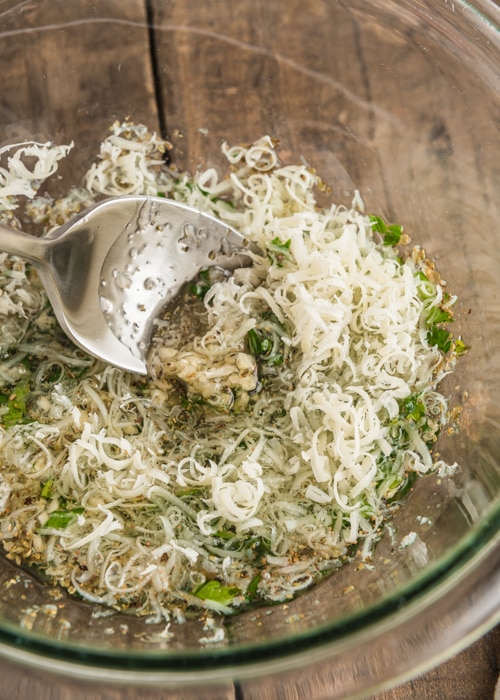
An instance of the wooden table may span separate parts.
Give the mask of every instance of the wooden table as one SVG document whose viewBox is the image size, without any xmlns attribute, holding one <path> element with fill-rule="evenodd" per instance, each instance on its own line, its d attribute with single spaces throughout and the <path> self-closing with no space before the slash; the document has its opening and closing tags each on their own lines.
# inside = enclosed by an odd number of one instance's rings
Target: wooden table
<svg viewBox="0 0 500 700">
<path fill-rule="evenodd" d="M 78 173 L 87 165 L 112 118 L 129 117 L 159 130 L 173 142 L 176 161 L 180 167 L 195 168 L 201 155 L 216 163 L 220 141 L 250 141 L 259 136 L 263 121 L 278 132 L 285 152 L 308 156 L 334 180 L 337 192 L 352 188 L 367 167 L 379 169 L 371 193 L 390 209 L 390 175 L 368 148 L 364 162 L 354 161 L 348 173 L 338 163 L 349 161 L 351 107 L 360 101 L 356 128 L 373 138 L 375 128 L 369 102 L 391 88 L 390 76 L 381 70 L 394 57 L 381 55 L 376 66 L 363 59 L 363 43 L 354 23 L 345 29 L 344 37 L 352 51 L 336 52 L 338 85 L 321 76 L 322 63 L 329 61 L 329 44 L 321 23 L 325 2 L 311 2 L 306 13 L 301 0 L 280 4 L 280 17 L 274 0 L 251 0 L 254 22 L 250 23 L 241 8 L 249 2 L 224 0 L 195 3 L 198 22 L 193 22 L 193 2 L 152 0 L 42 0 L 38 2 L 3 2 L 0 23 L 2 70 L 0 81 L 0 141 L 11 140 L 35 132 L 41 137 L 67 141 L 69 135 L 88 147 L 76 150 L 69 167 Z M 471 700 L 492 698 L 499 671 L 500 630 L 495 629 L 459 655 L 421 677 L 376 696 L 377 700 L 422 700 L 440 698 Z M 47 678 L 38 672 L 21 669 L 0 659 L 0 700 L 54 699 L 90 697 L 88 690 L 77 681 Z M 319 678 L 305 678 L 300 687 L 282 689 L 258 681 L 229 684 L 214 696 L 228 698 L 328 698 L 328 685 Z M 171 696 L 136 689 L 120 693 L 104 689 L 97 696 L 94 689 L 92 696 L 96 700 L 167 698 Z M 431 157 L 443 157 L 450 146 L 446 124 L 423 125 L 434 130 Z M 353 70 L 363 72 L 365 94 L 361 97 L 344 88 Z M 302 134 L 314 130 L 316 151 L 307 153 L 308 141 L 301 142 L 295 122 L 300 119 Z M 405 74 L 397 79 L 415 81 L 415 99 L 424 98 L 426 80 Z M 329 158 L 328 136 L 334 132 L 338 137 L 336 159 Z M 285 86 L 290 70 L 300 75 L 293 92 L 288 93 Z M 301 63 L 286 58 L 288 44 L 304 57 Z M 296 99 L 298 89 L 315 93 L 308 103 Z M 314 103 L 323 104 L 321 119 L 314 114 Z M 304 14 L 300 27 L 292 21 L 297 11 Z M 58 22 L 62 31 L 41 31 Z M 336 91 L 339 100 L 328 107 L 328 101 Z M 322 54 L 311 56 L 320 41 Z M 282 30 L 273 36 L 277 20 Z M 197 73 L 192 70 L 193 61 L 200 68 Z M 283 121 L 281 113 L 294 116 Z M 152 20 L 158 29 L 147 28 Z M 474 119 L 473 113 L 459 118 Z M 314 72 L 307 67 L 314 60 Z M 302 39 L 308 32 L 312 41 Z M 203 127 L 210 125 L 209 137 Z M 393 178 L 401 176 L 395 168 Z"/>
</svg>

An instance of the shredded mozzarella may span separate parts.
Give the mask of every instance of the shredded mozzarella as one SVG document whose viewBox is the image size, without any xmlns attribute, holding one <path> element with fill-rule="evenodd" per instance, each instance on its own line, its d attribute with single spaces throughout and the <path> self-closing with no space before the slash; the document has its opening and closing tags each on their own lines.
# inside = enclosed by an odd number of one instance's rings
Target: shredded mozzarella
<svg viewBox="0 0 500 700">
<path fill-rule="evenodd" d="M 342 206 L 317 207 L 314 190 L 322 184 L 306 165 L 280 165 L 275 142 L 267 136 L 247 147 L 222 145 L 231 170 L 223 178 L 213 169 L 190 176 L 166 165 L 162 156 L 169 145 L 141 125 L 114 123 L 81 187 L 54 201 L 38 190 L 70 147 L 35 144 L 11 146 L 8 165 L 0 170 L 0 216 L 12 224 L 19 197 L 28 198 L 25 213 L 46 232 L 101 196 L 136 193 L 165 195 L 209 212 L 237 228 L 264 252 L 250 269 L 212 276 L 201 300 L 193 301 L 188 316 L 202 321 L 192 326 L 167 314 L 159 323 L 146 381 L 90 359 L 62 338 L 34 270 L 13 256 L 0 255 L 0 539 L 9 557 L 41 567 L 51 579 L 90 601 L 182 622 L 186 608 L 228 613 L 254 602 L 287 600 L 339 565 L 354 543 L 361 542 L 366 558 L 411 475 L 455 469 L 433 459 L 430 448 L 447 418 L 447 401 L 436 389 L 441 378 L 455 366 L 456 347 L 445 353 L 430 341 L 426 321 L 432 309 L 448 312 L 454 301 L 419 248 L 402 260 L 374 234 L 358 192 L 350 209 Z M 216 629 L 202 643 L 220 640 Z M 23 162 L 27 156 L 36 160 L 29 169 Z"/>
<path fill-rule="evenodd" d="M 57 171 L 59 160 L 65 157 L 73 147 L 73 143 L 66 146 L 57 146 L 52 143 L 23 142 L 23 143 L 10 145 L 0 148 L 0 159 L 6 156 L 7 162 L 6 166 L 0 167 L 0 210 L 13 210 L 17 208 L 19 195 L 30 199 L 34 197 L 43 182 Z M 29 159 L 33 159 L 30 167 L 28 163 Z"/>
</svg>

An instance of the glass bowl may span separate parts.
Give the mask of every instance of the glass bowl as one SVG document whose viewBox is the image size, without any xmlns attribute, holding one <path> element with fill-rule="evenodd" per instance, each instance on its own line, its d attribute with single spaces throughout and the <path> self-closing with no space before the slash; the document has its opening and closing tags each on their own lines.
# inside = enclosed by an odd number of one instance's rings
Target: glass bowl
<svg viewBox="0 0 500 700">
<path fill-rule="evenodd" d="M 217 622 L 224 632 L 219 643 L 202 644 L 203 622 L 190 621 L 167 634 L 164 625 L 86 604 L 38 580 L 0 556 L 0 653 L 6 659 L 68 678 L 79 678 L 86 689 L 94 683 L 176 689 L 208 696 L 236 680 L 247 698 L 258 688 L 297 687 L 308 674 L 326 682 L 330 698 L 363 696 L 434 666 L 492 627 L 500 619 L 500 402 L 500 328 L 498 220 L 499 162 L 498 156 L 500 11 L 495 3 L 436 0 L 273 0 L 151 0 L 145 3 L 128 0 L 43 0 L 24 2 L 6 0 L 0 8 L 0 144 L 31 138 L 77 144 L 53 190 L 77 183 L 114 120 L 129 117 L 167 135 L 174 145 L 173 158 L 182 169 L 221 164 L 220 142 L 250 142 L 267 133 L 279 139 L 281 157 L 288 163 L 306 160 L 331 187 L 330 199 L 348 204 L 358 188 L 368 209 L 403 224 L 415 243 L 422 244 L 460 300 L 455 329 L 472 347 L 443 389 L 462 408 L 459 432 L 441 437 L 438 449 L 447 462 L 461 465 L 452 477 L 429 476 L 419 479 L 375 551 L 373 566 L 365 567 L 356 559 L 301 596 L 287 604 L 252 610 Z M 312 697 L 321 697 L 322 682 L 306 691 Z M 404 547 L 410 534 L 417 544 Z"/>
</svg>

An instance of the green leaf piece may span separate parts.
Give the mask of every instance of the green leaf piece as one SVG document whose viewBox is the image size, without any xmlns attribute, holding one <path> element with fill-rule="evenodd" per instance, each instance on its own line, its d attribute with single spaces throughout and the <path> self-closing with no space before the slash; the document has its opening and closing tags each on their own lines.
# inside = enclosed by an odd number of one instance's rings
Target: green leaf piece
<svg viewBox="0 0 500 700">
<path fill-rule="evenodd" d="M 52 497 L 53 493 L 53 486 L 54 486 L 52 477 L 43 484 L 41 491 L 41 497 L 47 499 Z"/>
<path fill-rule="evenodd" d="M 384 245 L 391 246 L 396 246 L 400 241 L 403 231 L 403 226 L 396 224 L 392 224 L 388 225 L 381 217 L 374 215 L 369 215 L 369 218 L 372 224 L 372 230 L 381 234 L 383 238 Z"/>
<path fill-rule="evenodd" d="M 245 592 L 245 597 L 249 600 L 253 599 L 257 595 L 257 591 L 258 587 L 261 577 L 262 572 L 259 571 L 252 579 L 247 588 Z"/>
<path fill-rule="evenodd" d="M 282 267 L 284 262 L 292 257 L 290 251 L 291 243 L 291 239 L 289 239 L 285 242 L 283 242 L 276 236 L 267 246 L 268 256 L 272 263 L 277 265 L 278 267 Z"/>
<path fill-rule="evenodd" d="M 461 339 L 459 338 L 455 340 L 455 350 L 458 356 L 460 356 L 466 353 L 469 350 L 469 346 Z"/>
<path fill-rule="evenodd" d="M 235 597 L 239 596 L 242 592 L 237 588 L 224 586 L 220 581 L 213 579 L 204 583 L 195 590 L 194 593 L 197 597 L 203 600 L 208 600 L 226 605 L 228 605 L 232 603 Z"/>
<path fill-rule="evenodd" d="M 29 381 L 23 380 L 16 385 L 9 393 L 0 392 L 0 406 L 6 405 L 7 410 L 0 415 L 0 421 L 7 428 L 17 424 L 30 422 L 27 413 L 27 398 L 30 392 Z"/>
<path fill-rule="evenodd" d="M 452 345 L 453 337 L 451 333 L 445 329 L 434 326 L 427 332 L 427 340 L 430 345 L 435 346 L 445 354 L 448 353 Z"/>
<path fill-rule="evenodd" d="M 42 527 L 52 529 L 65 529 L 75 521 L 78 515 L 84 512 L 84 508 L 79 507 L 71 510 L 56 510 L 52 512 L 48 520 Z"/>
<path fill-rule="evenodd" d="M 429 326 L 436 324 L 453 322 L 453 315 L 447 310 L 436 306 L 430 308 L 427 314 L 426 321 Z"/>
<path fill-rule="evenodd" d="M 219 530 L 214 533 L 215 538 L 216 537 L 225 540 L 229 540 L 234 538 L 235 536 L 235 532 L 228 530 Z"/>
<path fill-rule="evenodd" d="M 250 329 L 247 334 L 247 341 L 248 347 L 251 353 L 255 356 L 259 356 L 262 352 L 262 343 L 261 338 L 258 332 L 254 329 Z"/>
<path fill-rule="evenodd" d="M 417 395 L 411 395 L 402 401 L 400 405 L 400 413 L 405 418 L 416 423 L 426 414 L 426 410 L 425 405 Z"/>
</svg>

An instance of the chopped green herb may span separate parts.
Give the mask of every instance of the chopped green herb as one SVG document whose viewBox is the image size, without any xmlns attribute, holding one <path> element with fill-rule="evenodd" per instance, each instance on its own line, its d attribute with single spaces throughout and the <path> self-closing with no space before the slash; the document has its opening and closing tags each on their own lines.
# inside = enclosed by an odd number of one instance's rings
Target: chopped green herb
<svg viewBox="0 0 500 700">
<path fill-rule="evenodd" d="M 54 485 L 52 477 L 43 484 L 40 496 L 47 499 L 52 497 L 54 490 Z"/>
<path fill-rule="evenodd" d="M 258 586 L 260 581 L 262 572 L 260 570 L 252 579 L 249 584 L 245 592 L 245 597 L 250 600 L 256 597 L 257 593 Z"/>
<path fill-rule="evenodd" d="M 460 356 L 464 354 L 469 350 L 469 346 L 465 344 L 465 342 L 461 339 L 459 338 L 455 340 L 455 350 L 458 356 Z"/>
<path fill-rule="evenodd" d="M 277 265 L 279 267 L 283 266 L 284 261 L 291 259 L 291 254 L 290 250 L 291 244 L 291 239 L 289 239 L 285 242 L 283 242 L 276 236 L 267 246 L 268 256 L 272 263 Z"/>
<path fill-rule="evenodd" d="M 435 346 L 444 353 L 448 353 L 452 345 L 453 337 L 451 333 L 445 329 L 434 326 L 427 331 L 427 340 L 430 345 Z"/>
<path fill-rule="evenodd" d="M 271 339 L 266 337 L 262 339 L 261 344 L 261 354 L 265 355 L 271 352 L 271 351 L 273 347 L 273 343 Z"/>
<path fill-rule="evenodd" d="M 447 309 L 443 309 L 437 306 L 432 306 L 428 311 L 426 318 L 427 325 L 431 326 L 431 325 L 450 322 L 453 322 L 453 316 L 451 312 Z"/>
<path fill-rule="evenodd" d="M 384 245 L 395 246 L 399 243 L 403 232 L 403 226 L 396 224 L 387 225 L 381 217 L 374 215 L 369 215 L 369 218 L 372 223 L 372 230 L 381 234 L 383 238 Z"/>
<path fill-rule="evenodd" d="M 197 597 L 203 600 L 209 600 L 223 604 L 228 605 L 232 603 L 235 597 L 241 595 L 240 588 L 224 586 L 221 582 L 215 579 L 212 579 L 204 583 L 195 590 L 194 593 Z"/>
<path fill-rule="evenodd" d="M 253 542 L 251 545 L 253 551 L 260 557 L 264 558 L 271 554 L 272 554 L 272 550 L 271 545 L 269 541 L 261 537 L 253 538 Z"/>
<path fill-rule="evenodd" d="M 412 395 L 400 402 L 400 413 L 403 417 L 416 423 L 426 414 L 426 410 L 425 405 L 417 395 Z"/>
<path fill-rule="evenodd" d="M 208 288 L 201 285 L 201 284 L 197 283 L 193 283 L 191 287 L 191 294 L 197 298 L 203 299 L 203 298 L 208 290 Z"/>
<path fill-rule="evenodd" d="M 250 329 L 247 334 L 247 344 L 250 351 L 254 356 L 259 356 L 262 352 L 262 342 L 259 333 L 254 329 Z"/>
<path fill-rule="evenodd" d="M 194 411 L 197 407 L 201 406 L 206 405 L 206 401 L 203 397 L 193 394 L 188 395 L 190 396 L 183 395 L 179 397 L 181 406 L 188 411 Z"/>
<path fill-rule="evenodd" d="M 26 423 L 30 421 L 27 415 L 27 404 L 26 400 L 30 392 L 29 382 L 26 379 L 17 384 L 11 392 L 7 393 L 0 392 L 0 407 L 5 407 L 3 411 L 0 411 L 0 420 L 6 428 L 21 423 Z"/>
<path fill-rule="evenodd" d="M 235 532 L 228 530 L 219 530 L 214 533 L 215 536 L 219 538 L 224 540 L 228 540 L 234 538 L 235 536 Z"/>
<path fill-rule="evenodd" d="M 194 488 L 186 489 L 178 492 L 177 491 L 175 495 L 179 498 L 181 498 L 193 496 L 199 496 L 201 491 L 200 487 L 196 487 Z"/>
<path fill-rule="evenodd" d="M 398 502 L 410 492 L 418 476 L 415 472 L 408 472 L 403 476 L 394 480 L 391 486 L 391 494 L 387 500 L 388 503 Z"/>
<path fill-rule="evenodd" d="M 263 328 L 256 329 L 254 328 L 249 331 L 246 338 L 248 351 L 258 360 L 263 360 L 269 366 L 278 366 L 284 363 L 284 357 L 283 353 L 279 351 L 282 346 L 282 342 L 275 324 L 266 323 Z M 281 328 L 280 323 L 277 328 Z"/>
<path fill-rule="evenodd" d="M 78 515 L 84 512 L 84 508 L 80 507 L 70 510 L 56 510 L 52 512 L 48 520 L 43 527 L 46 528 L 61 529 L 65 529 L 75 521 Z"/>
<path fill-rule="evenodd" d="M 202 300 L 211 287 L 210 276 L 210 271 L 206 269 L 199 272 L 196 280 L 191 284 L 190 291 L 193 296 Z"/>
</svg>

